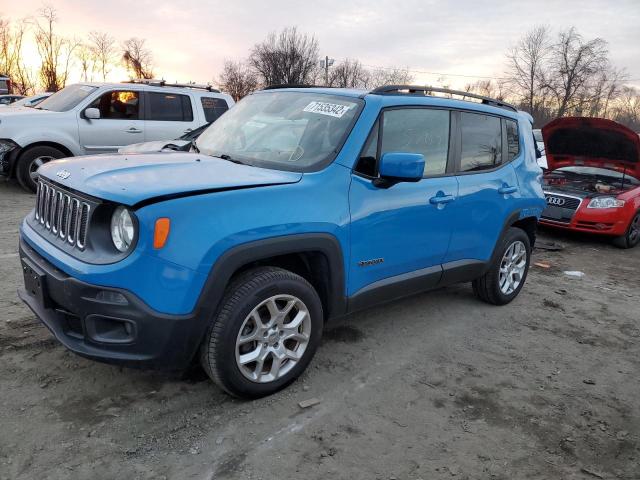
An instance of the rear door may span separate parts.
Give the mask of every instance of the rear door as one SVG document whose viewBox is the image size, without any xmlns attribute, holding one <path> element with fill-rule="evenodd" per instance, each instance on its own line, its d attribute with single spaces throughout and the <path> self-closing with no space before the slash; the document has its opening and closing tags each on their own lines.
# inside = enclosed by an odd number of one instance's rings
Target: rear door
<svg viewBox="0 0 640 480">
<path fill-rule="evenodd" d="M 204 122 L 197 120 L 192 103 L 192 96 L 187 93 L 181 93 L 154 91 L 145 91 L 145 141 L 166 140 L 171 140 L 176 139 L 198 127 Z"/>
<path fill-rule="evenodd" d="M 467 112 L 455 112 L 458 118 L 457 151 L 456 173 L 459 186 L 458 199 L 451 207 L 459 221 L 454 228 L 449 248 L 444 262 L 445 272 L 447 268 L 446 263 L 468 260 L 488 261 L 507 219 L 513 210 L 512 198 L 520 195 L 517 177 L 511 161 L 520 155 L 517 123 L 497 116 Z"/>
<path fill-rule="evenodd" d="M 102 94 L 89 104 L 87 108 L 97 108 L 100 112 L 100 119 L 88 119 L 84 114 L 84 109 L 79 115 L 78 123 L 80 143 L 86 154 L 115 152 L 123 146 L 144 141 L 144 122 L 142 118 L 143 99 L 140 90 L 114 89 Z"/>
</svg>

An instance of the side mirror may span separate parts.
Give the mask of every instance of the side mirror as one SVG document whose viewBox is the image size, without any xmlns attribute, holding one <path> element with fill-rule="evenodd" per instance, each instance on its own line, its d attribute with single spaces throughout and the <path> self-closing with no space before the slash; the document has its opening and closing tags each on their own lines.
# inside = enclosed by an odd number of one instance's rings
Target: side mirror
<svg viewBox="0 0 640 480">
<path fill-rule="evenodd" d="M 89 119 L 100 119 L 101 117 L 100 110 L 97 108 L 87 108 L 84 112 L 86 118 Z"/>
<path fill-rule="evenodd" d="M 389 152 L 382 155 L 379 166 L 379 171 L 380 177 L 374 180 L 374 185 L 381 188 L 388 188 L 393 185 L 400 182 L 415 182 L 419 181 L 423 178 L 425 163 L 423 154 L 395 152 Z"/>
</svg>

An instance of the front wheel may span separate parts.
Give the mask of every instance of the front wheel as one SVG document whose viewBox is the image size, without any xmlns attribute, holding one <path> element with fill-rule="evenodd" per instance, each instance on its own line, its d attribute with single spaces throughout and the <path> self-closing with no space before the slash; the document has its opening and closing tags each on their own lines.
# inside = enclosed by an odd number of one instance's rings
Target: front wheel
<svg viewBox="0 0 640 480">
<path fill-rule="evenodd" d="M 496 305 L 503 305 L 509 303 L 518 295 L 526 280 L 530 263 L 531 249 L 529 237 L 522 229 L 511 227 L 505 235 L 488 271 L 481 277 L 473 281 L 473 289 L 478 298 L 488 303 Z"/>
<path fill-rule="evenodd" d="M 322 334 L 323 322 L 322 304 L 314 288 L 303 278 L 289 271 L 272 267 L 262 267 L 247 271 L 232 282 L 221 302 L 221 306 L 208 331 L 200 350 L 200 358 L 202 366 L 215 383 L 232 395 L 245 398 L 256 398 L 272 394 L 290 384 L 306 369 L 316 350 Z"/>
<path fill-rule="evenodd" d="M 37 169 L 42 165 L 52 160 L 59 159 L 66 156 L 63 152 L 55 148 L 47 146 L 36 146 L 26 150 L 17 160 L 16 175 L 19 184 L 26 190 L 34 193 L 37 189 Z"/>
<path fill-rule="evenodd" d="M 634 247 L 640 243 L 640 211 L 632 219 L 626 232 L 624 236 L 617 237 L 613 239 L 613 244 L 620 248 L 630 248 Z"/>
</svg>

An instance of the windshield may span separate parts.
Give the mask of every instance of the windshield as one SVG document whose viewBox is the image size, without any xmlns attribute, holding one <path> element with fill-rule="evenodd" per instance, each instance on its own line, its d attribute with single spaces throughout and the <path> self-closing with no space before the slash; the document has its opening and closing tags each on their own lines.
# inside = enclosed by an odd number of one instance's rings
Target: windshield
<svg viewBox="0 0 640 480">
<path fill-rule="evenodd" d="M 306 92 L 270 92 L 251 95 L 223 114 L 220 118 L 201 134 L 196 143 L 198 150 L 205 154 L 262 167 L 296 171 L 309 171 L 320 168 L 332 160 L 346 138 L 364 102 L 360 99 Z"/>
<path fill-rule="evenodd" d="M 67 87 L 50 96 L 38 104 L 35 108 L 59 112 L 69 111 L 77 105 L 94 91 L 98 88 L 97 87 L 85 85 L 75 84 Z"/>
</svg>

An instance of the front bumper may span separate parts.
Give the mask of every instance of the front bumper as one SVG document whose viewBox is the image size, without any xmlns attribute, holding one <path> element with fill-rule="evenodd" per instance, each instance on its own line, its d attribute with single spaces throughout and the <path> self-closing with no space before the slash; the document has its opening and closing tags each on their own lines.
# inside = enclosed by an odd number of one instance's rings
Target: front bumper
<svg viewBox="0 0 640 480">
<path fill-rule="evenodd" d="M 18 289 L 18 295 L 41 320 L 61 343 L 70 350 L 82 356 L 99 361 L 127 366 L 172 370 L 180 370 L 188 367 L 198 349 L 207 320 L 201 317 L 206 313 L 198 308 L 195 313 L 187 315 L 172 315 L 160 313 L 152 309 L 131 292 L 123 289 L 107 288 L 86 283 L 69 276 L 51 264 L 21 239 L 20 244 L 20 257 L 25 277 L 25 288 Z"/>
<path fill-rule="evenodd" d="M 590 199 L 569 195 L 563 192 L 545 191 L 545 195 L 548 204 L 539 221 L 541 225 L 567 230 L 596 234 L 614 236 L 624 235 L 628 227 L 630 215 L 626 208 L 592 209 L 587 208 Z M 559 208 L 549 203 L 549 197 L 560 198 L 569 202 L 574 201 L 575 208 Z"/>
</svg>

